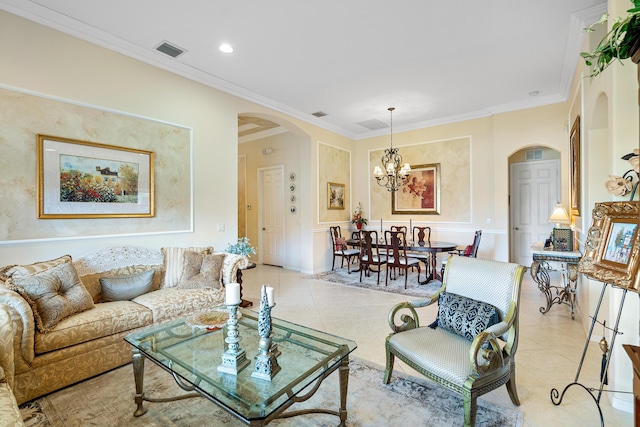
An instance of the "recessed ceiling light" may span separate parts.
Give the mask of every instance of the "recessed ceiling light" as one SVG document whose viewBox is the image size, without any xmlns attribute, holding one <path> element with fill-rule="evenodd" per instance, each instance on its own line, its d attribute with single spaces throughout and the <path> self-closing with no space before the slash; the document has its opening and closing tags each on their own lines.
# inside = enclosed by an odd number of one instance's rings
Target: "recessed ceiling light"
<svg viewBox="0 0 640 427">
<path fill-rule="evenodd" d="M 222 52 L 225 53 L 232 53 L 234 50 L 234 48 L 230 45 L 226 43 L 224 43 L 220 45 L 218 49 Z"/>
</svg>

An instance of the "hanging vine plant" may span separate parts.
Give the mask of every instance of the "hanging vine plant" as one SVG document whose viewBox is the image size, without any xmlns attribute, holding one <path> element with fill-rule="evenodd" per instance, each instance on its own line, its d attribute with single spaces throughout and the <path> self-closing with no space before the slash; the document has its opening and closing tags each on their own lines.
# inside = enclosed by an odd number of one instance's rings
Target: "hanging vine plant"
<svg viewBox="0 0 640 427">
<path fill-rule="evenodd" d="M 640 0 L 632 0 L 633 7 L 627 11 L 627 16 L 624 18 L 616 17 L 611 29 L 599 43 L 593 52 L 582 52 L 581 55 L 584 59 L 587 66 L 593 67 L 590 77 L 598 75 L 610 65 L 615 60 L 621 61 L 630 58 L 636 63 L 640 63 Z M 600 25 L 606 25 L 609 19 L 609 14 L 604 14 L 599 21 L 589 27 L 585 28 L 586 33 L 595 31 L 595 26 Z"/>
</svg>

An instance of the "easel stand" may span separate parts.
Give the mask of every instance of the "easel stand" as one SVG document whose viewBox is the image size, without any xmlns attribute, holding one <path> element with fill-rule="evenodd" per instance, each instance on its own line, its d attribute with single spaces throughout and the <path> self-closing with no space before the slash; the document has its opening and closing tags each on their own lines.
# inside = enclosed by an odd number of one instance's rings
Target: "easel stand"
<svg viewBox="0 0 640 427">
<path fill-rule="evenodd" d="M 577 372 L 574 381 L 566 386 L 560 396 L 557 389 L 553 388 L 550 394 L 552 403 L 557 406 L 561 404 L 564 396 L 568 389 L 574 385 L 581 387 L 588 392 L 593 399 L 598 409 L 602 427 L 604 427 L 604 421 L 602 411 L 600 407 L 600 400 L 606 380 L 605 379 L 615 342 L 616 337 L 619 333 L 618 328 L 627 291 L 627 289 L 623 289 L 623 293 L 621 299 L 615 324 L 612 330 L 613 334 L 604 369 L 605 374 L 601 376 L 601 380 L 599 389 L 589 388 L 578 382 L 580 374 L 587 351 L 593 331 L 594 327 L 597 322 L 598 313 L 607 287 L 607 283 L 603 283 L 602 289 L 591 324 Z M 597 397 L 593 394 L 597 390 Z M 617 392 L 611 390 L 608 392 Z"/>
</svg>

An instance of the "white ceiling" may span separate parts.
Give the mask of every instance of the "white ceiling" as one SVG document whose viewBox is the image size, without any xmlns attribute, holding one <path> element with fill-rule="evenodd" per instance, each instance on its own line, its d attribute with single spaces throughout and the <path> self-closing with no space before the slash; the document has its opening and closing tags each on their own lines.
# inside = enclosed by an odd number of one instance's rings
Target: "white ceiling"
<svg viewBox="0 0 640 427">
<path fill-rule="evenodd" d="M 489 115 L 495 113 L 566 101 L 583 41 L 583 28 L 598 19 L 606 10 L 606 0 L 464 0 L 460 1 L 390 0 L 325 0 L 313 2 L 297 0 L 182 0 L 0 0 L 0 8 L 151 64 L 356 139 L 387 133 L 388 129 L 372 130 L 358 123 L 378 120 L 385 128 L 389 123 L 388 107 L 395 107 L 393 118 L 394 132 Z M 155 50 L 164 40 L 187 51 L 173 59 Z M 236 48 L 234 54 L 222 54 L 217 48 L 224 41 Z M 320 111 L 328 114 L 318 119 L 311 114 Z"/>
</svg>

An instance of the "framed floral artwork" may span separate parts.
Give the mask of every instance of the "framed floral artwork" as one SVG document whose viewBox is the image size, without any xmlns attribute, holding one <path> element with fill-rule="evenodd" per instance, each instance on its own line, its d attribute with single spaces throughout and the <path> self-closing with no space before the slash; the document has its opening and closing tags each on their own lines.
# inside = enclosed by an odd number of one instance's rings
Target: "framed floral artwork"
<svg viewBox="0 0 640 427">
<path fill-rule="evenodd" d="M 345 184 L 343 184 L 328 182 L 328 192 L 327 209 L 345 209 Z"/>
<path fill-rule="evenodd" d="M 608 202 L 596 203 L 592 213 L 593 221 L 588 231 L 585 246 L 585 253 L 579 263 L 579 271 L 596 280 L 636 292 L 640 291 L 640 280 L 637 276 L 640 254 L 640 238 L 638 218 L 640 214 L 640 202 Z"/>
<path fill-rule="evenodd" d="M 440 162 L 435 164 L 411 165 L 411 171 L 407 179 L 406 184 L 391 194 L 391 202 L 392 214 L 432 214 L 436 215 L 440 214 Z"/>
<path fill-rule="evenodd" d="M 38 218 L 45 219 L 100 218 L 119 217 L 154 217 L 153 152 L 103 144 L 44 135 L 37 135 L 37 192 Z"/>
</svg>

